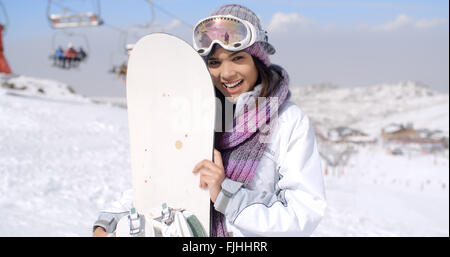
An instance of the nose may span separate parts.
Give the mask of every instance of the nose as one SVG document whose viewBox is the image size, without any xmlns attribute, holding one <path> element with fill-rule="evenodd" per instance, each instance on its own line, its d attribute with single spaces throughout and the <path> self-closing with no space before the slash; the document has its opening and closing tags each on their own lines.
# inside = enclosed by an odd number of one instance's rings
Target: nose
<svg viewBox="0 0 450 257">
<path fill-rule="evenodd" d="M 221 66 L 220 77 L 223 82 L 230 82 L 236 79 L 237 77 L 237 73 L 233 65 L 227 62 L 224 62 Z"/>
</svg>

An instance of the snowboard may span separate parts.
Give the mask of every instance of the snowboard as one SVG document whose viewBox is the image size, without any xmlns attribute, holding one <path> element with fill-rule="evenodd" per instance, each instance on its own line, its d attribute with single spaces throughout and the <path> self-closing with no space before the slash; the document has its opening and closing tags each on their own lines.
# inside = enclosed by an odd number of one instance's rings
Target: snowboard
<svg viewBox="0 0 450 257">
<path fill-rule="evenodd" d="M 134 212 L 120 221 L 117 230 L 118 236 L 128 236 L 122 231 L 132 226 L 133 217 L 141 216 L 141 226 L 148 230 L 150 223 L 162 217 L 163 213 L 169 210 L 185 210 L 195 215 L 205 233 L 205 237 L 209 235 L 210 221 L 210 201 L 209 190 L 199 188 L 199 175 L 191 173 L 195 165 L 205 159 L 212 160 L 213 154 L 215 114 L 215 100 L 214 87 L 207 66 L 199 54 L 185 41 L 172 35 L 164 33 L 152 33 L 141 38 L 135 45 L 129 57 L 126 84 L 126 90 L 131 162 Z M 146 236 L 155 236 L 155 232 L 147 231 Z M 181 230 L 187 229 L 181 224 Z M 175 217 L 182 218 L 178 213 Z"/>
</svg>

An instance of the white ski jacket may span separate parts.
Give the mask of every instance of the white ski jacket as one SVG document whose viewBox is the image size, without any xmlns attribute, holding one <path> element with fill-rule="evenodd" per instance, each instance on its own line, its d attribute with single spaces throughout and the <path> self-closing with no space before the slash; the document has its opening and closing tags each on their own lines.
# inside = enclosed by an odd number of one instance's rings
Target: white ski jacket
<svg viewBox="0 0 450 257">
<path fill-rule="evenodd" d="M 230 236 L 310 236 L 317 226 L 325 213 L 326 201 L 322 168 L 314 132 L 307 116 L 298 106 L 288 100 L 281 107 L 278 114 L 278 118 L 267 147 L 260 161 L 253 179 L 246 189 L 240 182 L 233 181 L 227 178 L 222 182 L 222 190 L 219 194 L 214 205 L 215 209 L 225 215 L 227 228 Z M 114 203 L 111 207 L 101 211 L 100 215 L 93 227 L 102 226 L 109 232 L 113 232 L 120 217 L 127 214 L 132 205 L 132 195 L 131 190 L 124 193 L 122 199 Z M 236 107 L 236 114 L 248 97 L 258 95 L 262 87 L 258 85 L 254 90 L 240 95 L 237 100 Z"/>
</svg>

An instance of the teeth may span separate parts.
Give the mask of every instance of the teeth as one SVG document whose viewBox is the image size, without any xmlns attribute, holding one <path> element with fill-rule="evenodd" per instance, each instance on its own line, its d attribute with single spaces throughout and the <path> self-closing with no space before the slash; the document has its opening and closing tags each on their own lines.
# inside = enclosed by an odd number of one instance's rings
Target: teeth
<svg viewBox="0 0 450 257">
<path fill-rule="evenodd" d="M 228 84 L 224 83 L 224 85 L 228 88 L 232 88 L 239 84 L 242 80 L 240 80 L 234 83 Z"/>
</svg>

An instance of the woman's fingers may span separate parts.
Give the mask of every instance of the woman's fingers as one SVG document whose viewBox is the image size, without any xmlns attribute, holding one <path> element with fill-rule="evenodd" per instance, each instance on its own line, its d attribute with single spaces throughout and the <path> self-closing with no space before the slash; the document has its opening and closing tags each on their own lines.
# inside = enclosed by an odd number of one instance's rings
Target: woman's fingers
<svg viewBox="0 0 450 257">
<path fill-rule="evenodd" d="M 219 169 L 210 169 L 202 167 L 197 171 L 200 175 L 200 187 L 205 188 L 209 187 L 218 183 L 218 179 L 219 180 L 221 176 L 219 172 Z"/>
<path fill-rule="evenodd" d="M 202 162 L 197 163 L 192 172 L 194 173 L 198 173 L 203 166 L 207 165 L 208 161 L 209 160 L 204 159 L 206 160 L 200 161 Z"/>
<path fill-rule="evenodd" d="M 218 150 L 214 149 L 214 158 L 213 160 L 215 164 L 222 168 L 223 168 L 223 164 L 221 154 Z"/>
<path fill-rule="evenodd" d="M 208 177 L 203 174 L 201 174 L 200 177 L 200 186 L 203 190 L 204 189 L 208 188 Z"/>
<path fill-rule="evenodd" d="M 204 189 L 209 188 L 214 188 L 219 186 L 222 182 L 225 175 L 223 166 L 222 159 L 220 152 L 215 149 L 214 150 L 213 162 L 206 159 L 196 164 L 192 172 L 195 174 L 199 173 L 200 177 L 199 186 Z"/>
<path fill-rule="evenodd" d="M 214 164 L 214 163 L 208 160 L 203 160 L 195 166 L 192 172 L 194 173 L 198 173 L 200 170 L 205 169 L 216 170 L 217 168 Z"/>
</svg>

